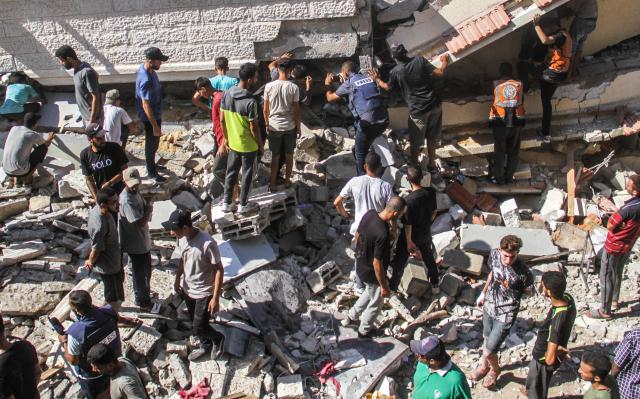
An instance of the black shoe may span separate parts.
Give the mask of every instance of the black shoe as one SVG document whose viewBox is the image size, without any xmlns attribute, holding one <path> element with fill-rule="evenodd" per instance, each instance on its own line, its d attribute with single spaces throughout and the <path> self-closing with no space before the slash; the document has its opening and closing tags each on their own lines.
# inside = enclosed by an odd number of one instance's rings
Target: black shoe
<svg viewBox="0 0 640 399">
<path fill-rule="evenodd" d="M 167 179 L 159 174 L 157 175 L 149 176 L 154 179 L 156 183 L 159 183 L 166 182 Z"/>
<path fill-rule="evenodd" d="M 360 339 L 367 340 L 371 339 L 373 334 L 373 330 L 365 334 L 361 334 L 358 330 L 358 338 Z"/>
<path fill-rule="evenodd" d="M 168 168 L 162 165 L 156 165 L 156 168 L 157 170 L 165 172 L 168 171 Z"/>
</svg>

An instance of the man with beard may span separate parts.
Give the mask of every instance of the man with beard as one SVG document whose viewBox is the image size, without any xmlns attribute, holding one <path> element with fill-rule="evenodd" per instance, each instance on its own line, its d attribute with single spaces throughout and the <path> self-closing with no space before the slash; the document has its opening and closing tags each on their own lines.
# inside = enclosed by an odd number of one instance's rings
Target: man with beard
<svg viewBox="0 0 640 399">
<path fill-rule="evenodd" d="M 156 71 L 160 69 L 162 63 L 167 61 L 169 57 L 163 54 L 160 49 L 153 47 L 149 47 L 144 53 L 146 60 L 137 71 L 135 88 L 136 92 L 136 105 L 137 113 L 144 125 L 145 135 L 145 157 L 147 172 L 150 177 L 155 179 L 158 183 L 166 181 L 166 178 L 161 176 L 158 172 L 158 167 L 155 161 L 155 156 L 159 146 L 161 131 L 162 107 L 162 88 Z"/>
<path fill-rule="evenodd" d="M 79 60 L 76 53 L 73 48 L 67 45 L 64 45 L 56 50 L 55 55 L 58 59 L 61 65 L 67 70 L 73 69 L 74 74 L 73 76 L 76 101 L 78 106 L 85 126 L 91 123 L 100 123 L 102 116 L 102 109 L 100 88 L 96 71 L 87 63 Z"/>
<path fill-rule="evenodd" d="M 91 124 L 86 128 L 85 132 L 91 144 L 81 152 L 80 157 L 81 168 L 82 172 L 85 177 L 87 186 L 94 200 L 97 201 L 97 190 L 102 189 L 111 188 L 119 194 L 124 188 L 122 171 L 127 168 L 128 159 L 122 147 L 117 143 L 111 142 L 107 142 L 105 138 L 106 131 L 98 124 Z"/>
</svg>

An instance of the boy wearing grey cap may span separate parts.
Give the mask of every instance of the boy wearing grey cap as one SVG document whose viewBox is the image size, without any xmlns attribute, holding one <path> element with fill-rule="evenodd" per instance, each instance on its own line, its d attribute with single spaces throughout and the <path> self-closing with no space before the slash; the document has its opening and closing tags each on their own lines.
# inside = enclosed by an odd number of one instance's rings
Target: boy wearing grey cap
<svg viewBox="0 0 640 399">
<path fill-rule="evenodd" d="M 113 89 L 106 92 L 104 111 L 104 121 L 103 126 L 106 132 L 105 139 L 109 142 L 114 142 L 122 146 L 124 150 L 129 133 L 135 134 L 137 130 L 137 127 L 128 114 L 121 106 L 120 94 L 118 89 Z M 122 126 L 127 125 L 128 131 L 127 133 L 122 132 Z"/>
</svg>

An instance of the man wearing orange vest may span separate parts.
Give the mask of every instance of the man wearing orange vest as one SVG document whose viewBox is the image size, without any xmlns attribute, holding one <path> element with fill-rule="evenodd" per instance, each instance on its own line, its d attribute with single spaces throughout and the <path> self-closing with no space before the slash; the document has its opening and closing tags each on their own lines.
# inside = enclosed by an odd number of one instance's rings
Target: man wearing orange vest
<svg viewBox="0 0 640 399">
<path fill-rule="evenodd" d="M 572 55 L 572 38 L 566 30 L 562 29 L 553 35 L 547 36 L 540 25 L 540 15 L 536 15 L 533 19 L 534 27 L 540 41 L 545 45 L 549 46 L 549 49 L 547 58 L 548 66 L 543 72 L 540 80 L 541 96 L 543 111 L 541 134 L 547 140 L 549 139 L 552 113 L 552 109 L 551 100 L 558 84 L 567 78 L 570 66 Z"/>
<path fill-rule="evenodd" d="M 513 66 L 509 63 L 501 63 L 500 68 L 500 79 L 494 82 L 494 100 L 490 110 L 490 124 L 493 130 L 494 148 L 493 181 L 498 184 L 505 184 L 512 183 L 514 174 L 517 168 L 520 145 L 520 135 L 524 122 L 524 98 L 522 82 L 513 78 Z"/>
</svg>

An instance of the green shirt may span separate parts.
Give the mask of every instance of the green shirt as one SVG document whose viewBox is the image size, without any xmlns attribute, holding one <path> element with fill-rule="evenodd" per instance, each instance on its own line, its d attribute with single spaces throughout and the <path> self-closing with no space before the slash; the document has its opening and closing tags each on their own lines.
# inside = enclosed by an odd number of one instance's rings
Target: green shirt
<svg viewBox="0 0 640 399">
<path fill-rule="evenodd" d="M 414 376 L 414 384 L 413 399 L 471 399 L 471 391 L 465 376 L 463 372 L 454 364 L 450 362 L 443 369 L 432 372 L 427 365 L 418 362 Z"/>
<path fill-rule="evenodd" d="M 247 90 L 237 87 L 233 87 L 224 93 L 220 106 L 221 111 L 224 115 L 224 122 L 227 134 L 228 145 L 232 151 L 243 153 L 258 151 L 258 145 L 251 131 L 251 123 L 258 117 L 257 112 L 257 104 L 252 94 Z"/>
<path fill-rule="evenodd" d="M 619 391 L 617 383 L 615 379 L 608 375 L 604 384 L 610 388 L 606 390 L 595 390 L 592 385 L 584 395 L 582 399 L 619 399 Z"/>
</svg>

